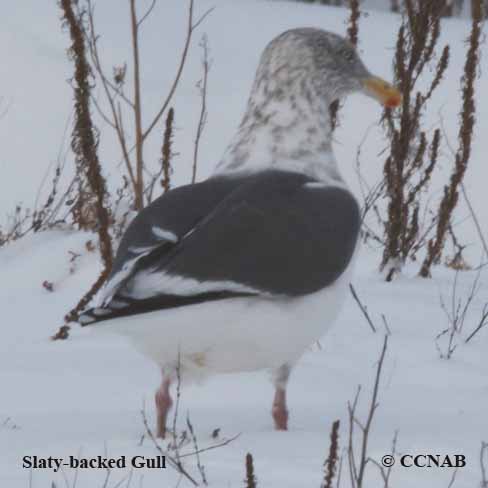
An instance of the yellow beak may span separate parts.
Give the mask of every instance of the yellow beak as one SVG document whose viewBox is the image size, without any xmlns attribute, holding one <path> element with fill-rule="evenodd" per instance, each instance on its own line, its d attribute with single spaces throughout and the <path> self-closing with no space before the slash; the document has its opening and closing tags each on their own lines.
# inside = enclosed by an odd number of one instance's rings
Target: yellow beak
<svg viewBox="0 0 488 488">
<path fill-rule="evenodd" d="M 383 105 L 388 108 L 394 108 L 399 106 L 402 101 L 402 95 L 399 90 L 381 78 L 373 76 L 364 80 L 363 85 L 366 93 L 377 100 Z"/>
</svg>

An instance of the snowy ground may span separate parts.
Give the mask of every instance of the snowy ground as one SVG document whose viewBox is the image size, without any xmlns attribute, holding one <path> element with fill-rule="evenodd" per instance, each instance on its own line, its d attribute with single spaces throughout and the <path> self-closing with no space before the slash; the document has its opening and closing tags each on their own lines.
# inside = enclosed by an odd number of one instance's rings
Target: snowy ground
<svg viewBox="0 0 488 488">
<path fill-rule="evenodd" d="M 202 385 L 183 389 L 179 429 L 189 409 L 200 447 L 212 445 L 211 431 L 220 427 L 220 440 L 242 434 L 229 445 L 201 455 L 211 487 L 242 487 L 245 453 L 252 452 L 260 488 L 319 486 L 332 422 L 341 418 L 341 447 L 347 443 L 347 402 L 353 400 L 358 383 L 363 385 L 358 417 L 365 419 L 383 336 L 381 313 L 387 317 L 391 334 L 370 441 L 370 456 L 378 461 L 389 452 L 396 429 L 400 454 L 465 454 L 468 466 L 459 469 L 454 488 L 475 487 L 480 483 L 479 451 L 481 440 L 488 440 L 488 364 L 486 358 L 488 330 L 482 331 L 469 345 L 460 345 L 449 361 L 440 359 L 433 338 L 448 325 L 438 296 L 450 299 L 455 272 L 444 267 L 435 268 L 434 279 L 427 281 L 414 277 L 418 266 L 409 266 L 402 277 L 390 285 L 383 282 L 377 272 L 379 253 L 363 248 L 353 283 L 381 331 L 373 335 L 351 297 L 332 331 L 305 355 L 294 371 L 289 387 L 290 432 L 273 432 L 270 413 L 272 389 L 265 372 L 217 377 Z M 153 425 L 153 392 L 159 381 L 159 371 L 119 338 L 98 338 L 78 329 L 69 341 L 52 343 L 48 339 L 66 312 L 94 280 L 100 267 L 96 254 L 87 252 L 84 243 L 94 236 L 58 231 L 28 237 L 0 250 L 1 289 L 0 394 L 0 487 L 74 486 L 74 471 L 31 470 L 22 468 L 22 456 L 35 455 L 45 457 L 158 455 L 149 440 L 139 445 L 144 429 L 140 411 L 145 400 L 149 423 Z M 65 125 L 71 111 L 70 66 L 65 57 L 66 35 L 60 32 L 57 9 L 32 0 L 8 6 L 9 25 L 0 32 L 1 72 L 3 103 L 10 108 L 0 122 L 0 221 L 19 201 L 31 206 L 48 163 L 56 159 Z M 202 28 L 208 35 L 214 61 L 209 80 L 209 119 L 201 149 L 200 178 L 208 175 L 239 121 L 261 49 L 275 35 L 290 27 L 313 25 L 344 33 L 346 13 L 342 9 L 242 0 L 200 0 L 199 10 L 217 6 Z M 151 114 L 169 83 L 183 37 L 184 1 L 159 5 L 144 32 L 146 110 Z M 175 100 L 177 122 L 175 182 L 188 182 L 193 139 L 199 110 L 196 83 L 201 73 L 197 34 L 183 82 Z M 429 120 L 435 124 L 441 112 L 450 140 L 455 141 L 459 77 L 462 69 L 468 24 L 458 20 L 445 21 L 443 39 L 452 45 L 452 62 L 449 74 L 433 102 Z M 356 149 L 369 126 L 375 124 L 381 111 L 372 101 L 354 95 L 343 108 L 343 125 L 337 134 L 336 155 L 352 188 L 358 190 L 353 164 Z M 388 78 L 398 18 L 385 13 L 371 13 L 361 23 L 361 51 L 371 71 Z M 482 135 L 488 132 L 488 105 L 481 100 L 472 162 L 467 178 L 467 187 L 484 229 L 488 234 L 488 209 L 481 183 L 487 176 Z M 105 55 L 117 63 L 124 61 L 128 44 L 125 6 L 117 15 L 121 21 L 112 26 L 114 0 L 97 8 Z M 454 470 L 447 468 L 405 468 L 393 467 L 391 487 L 447 487 Z M 367 178 L 374 183 L 381 175 L 383 142 L 380 131 L 373 126 L 363 152 Z M 172 470 L 134 470 L 130 487 L 174 487 L 179 478 Z M 112 186 L 119 184 L 118 154 L 108 127 L 102 128 L 102 156 Z M 465 336 L 474 326 L 488 295 L 488 276 L 485 269 L 465 326 Z M 473 226 L 467 219 L 461 227 L 472 264 L 477 264 L 481 253 Z M 106 473 L 102 470 L 79 471 L 76 487 L 102 488 Z M 458 296 L 465 297 L 477 274 L 473 271 L 459 274 Z M 382 487 L 375 468 L 371 466 L 366 487 Z M 107 486 L 114 487 L 129 471 L 114 469 Z M 159 152 L 157 137 L 148 147 L 146 157 L 157 162 Z M 478 90 L 486 92 L 487 59 L 485 55 Z M 341 487 L 349 487 L 348 471 L 344 463 Z M 443 151 L 443 170 L 449 171 L 449 152 Z M 187 459 L 186 466 L 197 477 L 194 459 Z M 41 287 L 44 279 L 54 284 L 53 293 Z M 462 222 L 467 214 L 462 207 L 457 218 Z M 82 255 L 70 264 L 71 251 Z"/>
</svg>

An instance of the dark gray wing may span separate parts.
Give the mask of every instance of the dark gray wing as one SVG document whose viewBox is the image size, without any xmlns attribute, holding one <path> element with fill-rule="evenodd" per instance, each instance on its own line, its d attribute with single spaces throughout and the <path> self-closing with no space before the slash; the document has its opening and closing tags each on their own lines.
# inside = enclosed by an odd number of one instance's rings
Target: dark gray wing
<svg viewBox="0 0 488 488">
<path fill-rule="evenodd" d="M 165 259 L 154 265 L 153 272 L 190 278 L 199 281 L 233 282 L 267 294 L 294 296 L 312 293 L 334 282 L 346 268 L 355 249 L 359 226 L 359 211 L 357 203 L 349 191 L 338 187 L 325 187 L 297 174 L 281 172 L 269 172 L 243 184 L 224 200 L 206 220 Z"/>
<path fill-rule="evenodd" d="M 117 292 L 148 260 L 152 261 L 156 258 L 161 259 L 176 246 L 187 233 L 192 231 L 199 222 L 212 212 L 219 203 L 238 186 L 239 182 L 234 179 L 224 178 L 214 178 L 200 183 L 178 187 L 166 193 L 155 200 L 141 211 L 129 225 L 121 240 L 116 254 L 111 272 L 101 292 L 100 303 L 107 304 Z"/>
<path fill-rule="evenodd" d="M 214 178 L 197 184 L 183 186 L 173 189 L 156 199 L 136 216 L 127 229 L 122 238 L 117 251 L 109 281 L 129 262 L 138 256 L 144 255 L 156 248 L 163 248 L 167 251 L 177 243 L 184 235 L 190 231 L 205 217 L 230 193 L 238 186 L 239 182 L 228 178 Z"/>
<path fill-rule="evenodd" d="M 334 282 L 343 272 L 349 263 L 355 248 L 359 229 L 359 211 L 357 203 L 350 192 L 340 187 L 324 186 L 303 175 L 286 172 L 268 171 L 241 180 L 237 187 L 186 235 L 162 255 L 149 254 L 118 290 L 104 313 L 97 314 L 97 320 L 227 297 L 247 295 L 280 296 L 299 296 L 315 292 Z"/>
</svg>

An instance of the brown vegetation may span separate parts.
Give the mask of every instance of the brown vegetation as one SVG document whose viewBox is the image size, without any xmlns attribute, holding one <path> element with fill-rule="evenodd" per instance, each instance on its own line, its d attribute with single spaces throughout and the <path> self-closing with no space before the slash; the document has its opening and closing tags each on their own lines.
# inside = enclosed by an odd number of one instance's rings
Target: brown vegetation
<svg viewBox="0 0 488 488">
<path fill-rule="evenodd" d="M 406 0 L 402 23 L 398 33 L 394 63 L 395 79 L 403 95 L 402 107 L 398 117 L 389 109 L 385 110 L 384 119 L 390 144 L 389 153 L 384 166 L 385 187 L 384 191 L 388 201 L 387 218 L 384 224 L 384 247 L 381 269 L 385 270 L 387 282 L 392 280 L 395 273 L 399 271 L 407 258 L 415 258 L 415 254 L 425 241 L 425 231 L 429 231 L 433 224 L 429 223 L 422 229 L 421 216 L 422 194 L 428 189 L 431 177 L 437 163 L 440 140 L 440 130 L 435 130 L 430 140 L 426 131 L 422 129 L 422 117 L 428 102 L 441 81 L 449 62 L 449 46 L 445 45 L 437 61 L 429 88 L 423 92 L 417 90 L 416 83 L 435 58 L 440 32 L 440 22 L 445 2 L 436 0 L 421 2 Z"/>
<path fill-rule="evenodd" d="M 339 432 L 340 420 L 333 421 L 330 438 L 330 447 L 329 454 L 324 464 L 324 479 L 321 488 L 332 488 L 332 483 L 337 470 L 338 455 L 339 443 Z"/>
<path fill-rule="evenodd" d="M 470 159 L 473 134 L 475 122 L 475 83 L 479 67 L 481 28 L 483 20 L 483 11 L 482 0 L 472 0 L 473 17 L 471 33 L 468 40 L 469 46 L 464 69 L 464 73 L 461 80 L 462 96 L 463 103 L 460 115 L 461 121 L 458 138 L 458 147 L 455 157 L 455 165 L 448 185 L 444 186 L 444 195 L 439 207 L 435 237 L 429 240 L 427 248 L 428 252 L 420 271 L 420 276 L 429 278 L 431 266 L 440 262 L 442 252 L 454 210 L 457 205 L 462 182 Z"/>
<path fill-rule="evenodd" d="M 361 15 L 360 8 L 360 4 L 359 0 L 348 0 L 349 4 L 350 14 L 348 23 L 347 36 L 351 43 L 357 48 L 358 42 L 359 24 L 359 20 Z M 331 128 L 333 132 L 339 124 L 338 113 L 341 105 L 339 100 L 336 100 L 331 103 L 329 107 L 329 111 L 331 123 Z M 340 6 L 340 2 L 336 4 Z"/>
<path fill-rule="evenodd" d="M 97 155 L 98 141 L 97 132 L 92 121 L 90 109 L 91 85 L 91 70 L 86 57 L 86 49 L 83 31 L 83 20 L 84 12 L 76 10 L 76 4 L 69 0 L 61 0 L 60 5 L 63 11 L 63 18 L 69 30 L 72 43 L 70 54 L 75 66 L 75 71 L 73 80 L 75 97 L 75 121 L 72 136 L 72 149 L 75 155 L 78 189 L 77 202 L 75 206 L 74 221 L 83 229 L 97 230 L 99 237 L 99 244 L 104 268 L 99 277 L 89 290 L 72 310 L 65 317 L 66 322 L 74 321 L 100 288 L 109 274 L 112 266 L 112 246 L 109 232 L 110 218 L 109 211 L 106 206 L 107 198 L 106 184 L 102 175 L 101 166 Z M 63 339 L 67 337 L 68 328 L 65 324 L 54 337 L 54 339 Z"/>
<path fill-rule="evenodd" d="M 254 466 L 253 457 L 251 453 L 247 453 L 245 458 L 246 474 L 245 484 L 246 488 L 257 488 L 257 481 L 254 472 Z"/>
</svg>

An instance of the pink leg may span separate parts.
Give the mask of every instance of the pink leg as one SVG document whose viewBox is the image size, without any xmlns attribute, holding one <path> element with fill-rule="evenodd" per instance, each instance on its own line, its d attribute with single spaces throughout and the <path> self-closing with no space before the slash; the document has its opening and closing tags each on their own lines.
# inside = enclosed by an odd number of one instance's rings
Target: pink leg
<svg viewBox="0 0 488 488">
<path fill-rule="evenodd" d="M 275 393 L 272 410 L 272 414 L 274 421 L 276 430 L 287 430 L 288 420 L 288 411 L 286 407 L 286 390 L 279 387 L 277 387 Z"/>
<path fill-rule="evenodd" d="M 156 393 L 155 398 L 157 418 L 157 429 L 156 433 L 157 437 L 164 438 L 166 433 L 166 425 L 167 417 L 173 403 L 172 399 L 170 395 L 171 378 L 163 378 L 162 384 Z"/>
<path fill-rule="evenodd" d="M 289 365 L 285 364 L 276 370 L 274 375 L 273 382 L 275 386 L 275 394 L 272 409 L 272 414 L 276 430 L 288 430 L 288 412 L 286 402 L 286 388 L 291 369 Z"/>
</svg>

